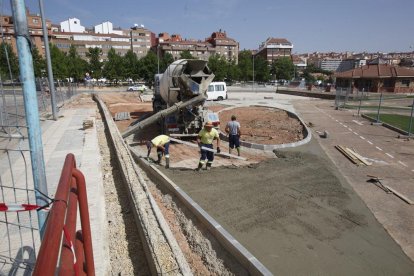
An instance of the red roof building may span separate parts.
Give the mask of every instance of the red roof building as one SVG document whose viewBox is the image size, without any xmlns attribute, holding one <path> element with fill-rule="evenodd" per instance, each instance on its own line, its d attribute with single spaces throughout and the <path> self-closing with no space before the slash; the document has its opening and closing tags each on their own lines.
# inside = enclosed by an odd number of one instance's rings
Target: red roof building
<svg viewBox="0 0 414 276">
<path fill-rule="evenodd" d="M 368 65 L 335 74 L 337 87 L 347 88 L 351 87 L 360 91 L 375 92 L 385 92 L 406 93 L 410 93 L 414 92 L 414 69 L 413 69 L 386 64 L 375 64 L 373 65 Z"/>
</svg>

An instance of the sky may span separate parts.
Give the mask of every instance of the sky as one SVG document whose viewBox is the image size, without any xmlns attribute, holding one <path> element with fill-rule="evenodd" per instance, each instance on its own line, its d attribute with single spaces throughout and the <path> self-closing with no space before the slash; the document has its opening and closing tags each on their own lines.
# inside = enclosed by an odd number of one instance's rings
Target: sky
<svg viewBox="0 0 414 276">
<path fill-rule="evenodd" d="M 358 52 L 401 52 L 414 51 L 414 0 L 257 0 L 120 0 L 116 1 L 98 0 L 42 0 L 46 17 L 55 24 L 76 16 L 84 27 L 91 27 L 108 20 L 116 27 L 128 28 L 136 24 L 143 25 L 156 34 L 163 32 L 171 34 L 180 34 L 183 38 L 203 40 L 214 32 L 219 30 L 226 31 L 227 35 L 240 43 L 240 49 L 258 49 L 261 43 L 269 37 L 285 38 L 294 44 L 293 53 L 328 52 L 341 52 L 345 51 Z M 39 13 L 39 0 L 26 1 L 26 5 L 32 13 Z M 0 0 L 1 14 L 11 14 L 10 1 Z"/>
</svg>

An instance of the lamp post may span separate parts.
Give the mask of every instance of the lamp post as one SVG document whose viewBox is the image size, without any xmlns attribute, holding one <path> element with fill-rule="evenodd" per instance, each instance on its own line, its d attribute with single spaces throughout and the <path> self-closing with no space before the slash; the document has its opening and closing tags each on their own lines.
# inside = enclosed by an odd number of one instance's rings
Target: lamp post
<svg viewBox="0 0 414 276">
<path fill-rule="evenodd" d="M 157 47 L 157 63 L 158 75 L 160 72 L 160 66 L 159 61 L 160 63 L 159 52 L 159 46 L 160 46 L 158 42 Z"/>
<path fill-rule="evenodd" d="M 252 87 L 253 93 L 255 91 L 254 86 L 255 76 L 254 69 L 255 65 L 255 61 L 254 54 L 252 55 L 253 63 L 253 74 L 252 78 L 253 78 Z"/>
</svg>

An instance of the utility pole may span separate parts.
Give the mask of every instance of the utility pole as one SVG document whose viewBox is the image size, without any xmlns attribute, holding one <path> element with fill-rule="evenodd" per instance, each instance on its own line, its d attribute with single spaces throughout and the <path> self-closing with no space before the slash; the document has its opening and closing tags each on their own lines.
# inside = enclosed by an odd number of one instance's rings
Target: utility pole
<svg viewBox="0 0 414 276">
<path fill-rule="evenodd" d="M 41 15 L 42 23 L 43 37 L 44 39 L 45 53 L 47 65 L 48 77 L 49 85 L 51 96 L 51 100 L 52 112 L 53 120 L 57 121 L 57 109 L 55 95 L 55 90 L 53 72 L 51 63 L 51 59 L 49 46 L 48 35 L 45 17 L 44 16 L 43 5 L 43 1 L 39 0 L 39 6 Z M 70 26 L 70 21 L 69 24 Z"/>
<path fill-rule="evenodd" d="M 20 78 L 23 84 L 24 103 L 26 116 L 26 121 L 29 141 L 33 180 L 34 184 L 37 205 L 43 206 L 48 203 L 41 193 L 48 195 L 47 187 L 43 152 L 42 135 L 40 125 L 37 99 L 33 66 L 33 61 L 30 46 L 30 36 L 28 27 L 24 0 L 11 0 L 12 10 L 13 15 L 17 49 L 18 50 L 19 62 Z M 37 211 L 40 233 L 41 237 L 43 236 L 45 223 L 47 216 L 45 210 Z"/>
</svg>

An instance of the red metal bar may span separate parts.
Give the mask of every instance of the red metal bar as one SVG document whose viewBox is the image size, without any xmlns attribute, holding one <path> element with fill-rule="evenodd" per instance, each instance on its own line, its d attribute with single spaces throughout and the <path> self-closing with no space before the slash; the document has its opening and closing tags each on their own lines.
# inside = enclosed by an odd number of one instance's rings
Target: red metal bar
<svg viewBox="0 0 414 276">
<path fill-rule="evenodd" d="M 79 276 L 83 276 L 86 275 L 84 265 L 85 261 L 84 248 L 82 232 L 81 230 L 78 230 L 76 234 L 75 249 L 76 255 L 79 265 L 78 267 L 80 267 L 80 272 Z"/>
<path fill-rule="evenodd" d="M 84 247 L 85 256 L 86 264 L 86 274 L 90 276 L 95 275 L 94 263 L 92 243 L 90 223 L 89 216 L 86 186 L 84 175 L 83 176 L 82 172 L 75 168 L 73 168 L 72 173 L 72 177 L 73 175 L 76 179 L 77 184 L 80 215 Z"/>
<path fill-rule="evenodd" d="M 70 239 L 74 244 L 75 240 L 76 228 L 77 210 L 78 198 L 77 191 L 76 186 L 77 188 L 76 178 L 72 177 L 70 188 L 69 200 L 66 218 L 65 225 L 70 237 Z M 65 238 L 62 245 L 60 263 L 59 275 L 73 275 L 74 273 L 74 257 L 72 250 L 68 241 Z M 79 263 L 76 270 L 78 270 L 75 275 L 79 275 Z"/>
<path fill-rule="evenodd" d="M 73 154 L 68 154 L 65 160 L 55 197 L 55 201 L 48 216 L 47 224 L 43 240 L 39 252 L 33 275 L 37 276 L 50 275 L 54 275 L 58 258 L 62 235 L 62 232 L 67 205 L 69 190 L 68 186 L 72 176 L 73 167 L 75 167 L 75 159 Z"/>
</svg>

